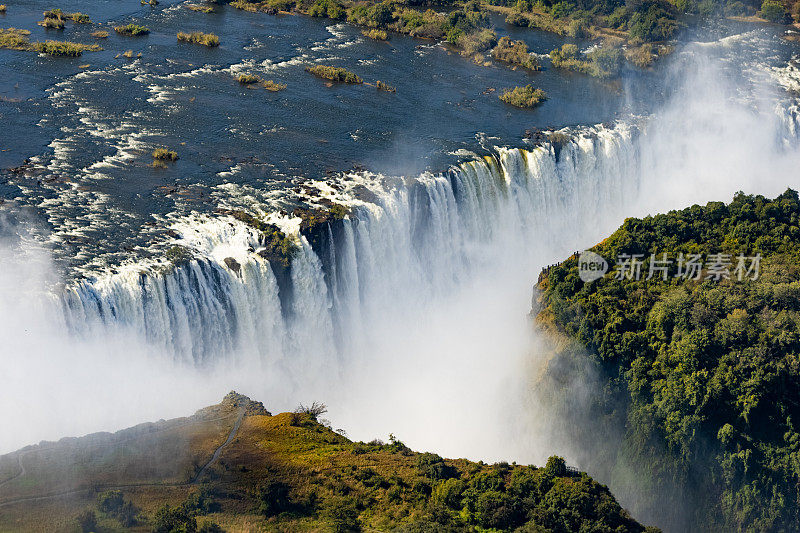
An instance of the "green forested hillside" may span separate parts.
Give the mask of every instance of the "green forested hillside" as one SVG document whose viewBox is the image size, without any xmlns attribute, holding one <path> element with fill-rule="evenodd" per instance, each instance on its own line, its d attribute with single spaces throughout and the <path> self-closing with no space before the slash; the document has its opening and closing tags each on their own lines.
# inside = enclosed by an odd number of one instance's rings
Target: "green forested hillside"
<svg viewBox="0 0 800 533">
<path fill-rule="evenodd" d="M 589 456 L 609 463 L 610 475 L 633 471 L 634 483 L 652 492 L 644 507 L 671 506 L 689 513 L 685 520 L 699 529 L 727 531 L 800 531 L 800 262 L 800 208 L 797 192 L 790 190 L 775 199 L 738 194 L 729 205 L 717 202 L 643 219 L 628 219 L 617 232 L 592 249 L 614 265 L 619 254 L 644 254 L 643 279 L 615 279 L 613 271 L 594 283 L 580 281 L 575 257 L 549 270 L 540 283 L 538 322 L 575 342 L 550 364 L 551 374 L 581 368 L 577 362 L 586 352 L 600 377 L 601 393 L 591 401 L 595 424 L 602 425 L 616 448 Z M 730 254 L 733 271 L 738 254 L 762 256 L 759 279 L 709 279 L 707 268 L 699 280 L 676 278 L 677 264 L 672 264 L 667 281 L 658 276 L 646 281 L 651 254 L 679 254 Z M 589 439 L 587 431 L 576 438 Z"/>
<path fill-rule="evenodd" d="M 142 425 L 113 434 L 105 433 L 37 445 L 0 457 L 0 532 L 106 532 L 203 533 L 273 531 L 311 531 L 318 532 L 397 531 L 410 533 L 472 531 L 517 531 L 535 533 L 635 533 L 659 530 L 643 527 L 623 510 L 608 489 L 581 472 L 568 468 L 561 457 L 552 456 L 543 467 L 444 459 L 433 453 L 415 453 L 391 435 L 389 442 L 353 442 L 318 418 L 326 409 L 319 404 L 272 416 L 261 403 L 232 392 L 219 404 L 197 412 L 191 417 Z"/>
</svg>

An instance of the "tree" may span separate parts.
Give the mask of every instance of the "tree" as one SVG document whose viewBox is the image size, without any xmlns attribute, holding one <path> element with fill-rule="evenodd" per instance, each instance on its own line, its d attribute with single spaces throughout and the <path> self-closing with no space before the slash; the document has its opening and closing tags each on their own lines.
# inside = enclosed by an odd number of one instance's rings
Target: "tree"
<svg viewBox="0 0 800 533">
<path fill-rule="evenodd" d="M 761 10 L 762 16 L 769 21 L 775 23 L 785 23 L 787 19 L 787 13 L 782 3 L 776 0 L 766 0 L 762 3 Z"/>
<path fill-rule="evenodd" d="M 289 498 L 290 486 L 282 482 L 273 481 L 261 486 L 258 491 L 259 512 L 266 517 L 274 516 L 290 509 L 291 505 Z"/>
<path fill-rule="evenodd" d="M 196 518 L 190 516 L 183 507 L 172 507 L 166 504 L 156 512 L 153 522 L 153 533 L 197 533 L 197 528 Z"/>
<path fill-rule="evenodd" d="M 88 509 L 79 514 L 76 518 L 79 528 L 82 533 L 89 533 L 97 531 L 97 518 L 94 510 Z"/>
<path fill-rule="evenodd" d="M 361 530 L 360 524 L 358 518 L 359 513 L 354 498 L 338 496 L 327 500 L 322 511 L 322 516 L 335 533 L 348 533 L 357 532 Z"/>
</svg>

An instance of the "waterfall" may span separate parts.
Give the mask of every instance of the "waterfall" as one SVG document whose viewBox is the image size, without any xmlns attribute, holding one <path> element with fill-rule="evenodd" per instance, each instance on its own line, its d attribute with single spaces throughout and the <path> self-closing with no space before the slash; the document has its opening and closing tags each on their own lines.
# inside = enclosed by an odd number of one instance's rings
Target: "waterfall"
<svg viewBox="0 0 800 533">
<path fill-rule="evenodd" d="M 341 177 L 344 190 L 338 201 L 349 203 L 351 213 L 343 220 L 323 225 L 316 249 L 293 225 L 299 249 L 292 259 L 286 283 L 279 284 L 277 268 L 254 251 L 258 248 L 258 232 L 231 217 L 193 216 L 172 225 L 180 237 L 176 242 L 192 250 L 194 259 L 172 266 L 159 261 L 128 265 L 120 272 L 82 281 L 65 291 L 62 304 L 69 328 L 79 335 L 122 327 L 183 360 L 199 364 L 219 357 L 254 357 L 266 363 L 301 368 L 313 361 L 332 360 L 371 345 L 371 326 L 388 311 L 397 316 L 409 316 L 439 298 L 445 298 L 473 278 L 510 267 L 528 269 L 530 280 L 535 281 L 542 259 L 573 251 L 570 243 L 559 241 L 559 227 L 568 227 L 579 234 L 600 239 L 610 216 L 621 212 L 638 191 L 634 127 L 622 123 L 612 127 L 583 128 L 561 147 L 546 143 L 526 149 L 497 148 L 494 155 L 463 162 L 440 174 L 427 173 L 402 182 L 365 173 Z M 347 188 L 356 185 L 370 189 L 371 201 L 358 200 Z"/>
</svg>

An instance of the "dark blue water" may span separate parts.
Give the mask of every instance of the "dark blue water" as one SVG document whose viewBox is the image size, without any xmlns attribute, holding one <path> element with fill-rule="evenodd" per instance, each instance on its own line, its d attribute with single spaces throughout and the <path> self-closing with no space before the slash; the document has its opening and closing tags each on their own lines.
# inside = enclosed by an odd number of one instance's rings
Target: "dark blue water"
<svg viewBox="0 0 800 533">
<path fill-rule="evenodd" d="M 416 174 L 426 169 L 441 170 L 469 152 L 484 153 L 493 146 L 519 145 L 526 130 L 598 123 L 652 111 L 662 101 L 665 90 L 664 61 L 649 71 L 629 71 L 622 81 L 606 82 L 549 68 L 534 73 L 496 63 L 478 65 L 436 43 L 393 34 L 388 44 L 363 38 L 358 27 L 313 18 L 249 13 L 218 5 L 214 14 L 195 13 L 179 3 L 165 2 L 155 8 L 111 1 L 58 3 L 62 10 L 87 12 L 95 25 L 68 24 L 64 31 L 45 30 L 35 24 L 52 4 L 30 0 L 11 4 L 0 26 L 29 29 L 32 40 L 61 39 L 100 44 L 105 50 L 73 59 L 43 57 L 34 53 L 0 50 L 0 168 L 8 169 L 32 160 L 24 172 L 0 174 L 0 196 L 35 206 L 74 262 L 87 261 L 95 252 L 115 253 L 120 260 L 130 251 L 158 238 L 163 216 L 214 209 L 220 184 L 245 185 L 279 195 L 287 186 L 357 167 L 390 174 Z M 304 72 L 304 65 L 319 63 L 348 67 L 369 83 L 381 80 L 398 88 L 396 93 L 379 92 L 372 85 L 330 85 Z M 497 98 L 502 89 L 530 83 L 547 91 L 548 100 L 536 110 L 521 110 L 507 106 Z M 525 40 L 532 51 L 542 55 L 566 42 L 556 35 L 512 27 L 495 17 L 497 34 Z M 213 48 L 175 42 L 177 31 L 201 31 L 219 34 L 221 47 Z M 288 85 L 286 90 L 273 93 L 259 87 L 242 87 L 234 77 L 247 72 Z M 161 145 L 178 151 L 180 160 L 164 169 L 152 169 L 151 151 Z M 152 31 L 145 38 L 115 35 L 112 25 L 130 22 L 142 23 Z M 108 30 L 109 39 L 94 40 L 91 31 Z M 119 56 L 132 49 L 134 60 Z M 584 49 L 591 43 L 576 41 Z"/>
</svg>

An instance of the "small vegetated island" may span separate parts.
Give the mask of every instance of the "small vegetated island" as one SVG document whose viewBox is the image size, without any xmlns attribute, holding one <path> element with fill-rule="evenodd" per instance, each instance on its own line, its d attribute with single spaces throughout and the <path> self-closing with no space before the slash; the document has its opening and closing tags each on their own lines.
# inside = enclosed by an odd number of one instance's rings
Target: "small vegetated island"
<svg viewBox="0 0 800 533">
<path fill-rule="evenodd" d="M 149 34 L 150 30 L 146 27 L 132 23 L 125 25 L 115 26 L 114 30 L 119 34 L 127 36 L 143 36 Z"/>
<path fill-rule="evenodd" d="M 35 530 L 193 532 L 248 531 L 258 530 L 355 532 L 360 531 L 452 532 L 461 531 L 518 531 L 570 533 L 578 531 L 656 532 L 637 523 L 621 508 L 607 488 L 592 480 L 587 474 L 568 468 L 563 459 L 553 456 L 541 467 L 445 459 L 433 453 L 414 452 L 392 435 L 388 441 L 352 442 L 322 419 L 326 406 L 316 403 L 273 416 L 261 403 L 232 392 L 219 404 L 202 409 L 191 417 L 146 424 L 111 434 L 107 433 L 34 446 L 0 457 L 0 473 L 25 465 L 25 473 L 0 487 L 0 529 L 25 532 Z M 32 501 L 45 486 L 52 491 L 73 491 L 62 497 Z M 15 498 L 24 498 L 16 504 L 5 503 Z"/>
<path fill-rule="evenodd" d="M 635 472 L 633 481 L 618 480 L 635 486 L 643 516 L 658 517 L 658 522 L 699 531 L 800 531 L 800 494 L 797 489 L 800 476 L 800 206 L 797 191 L 789 190 L 775 199 L 738 194 L 729 205 L 717 202 L 641 219 L 628 219 L 618 231 L 592 249 L 614 265 L 620 254 L 642 254 L 642 279 L 618 279 L 611 274 L 590 283 L 581 282 L 574 257 L 544 272 L 538 287 L 537 324 L 555 340 L 554 356 L 548 365 L 549 379 L 542 379 L 542 394 L 559 399 L 567 437 L 592 453 L 586 458 L 613 479 L 614 473 Z M 562 378 L 567 374 L 572 382 L 579 376 L 602 376 L 590 401 L 577 403 L 574 391 Z M 700 255 L 706 260 L 698 279 L 679 277 L 676 255 Z M 652 255 L 661 260 L 666 252 L 672 260 L 666 281 L 660 273 L 646 280 Z M 761 256 L 758 278 L 737 272 L 740 254 L 748 258 Z M 752 259 L 744 265 L 750 271 Z"/>
<path fill-rule="evenodd" d="M 62 41 L 48 40 L 44 42 L 31 42 L 29 39 L 30 31 L 16 28 L 8 28 L 6 29 L 0 29 L 0 48 L 25 51 L 34 51 L 53 56 L 78 57 L 85 51 L 99 51 L 103 49 L 98 45 L 94 44 L 89 45 L 68 41 Z"/>
<path fill-rule="evenodd" d="M 61 9 L 57 8 L 44 12 L 43 15 L 44 19 L 36 24 L 51 29 L 63 30 L 65 27 L 65 22 L 69 20 L 75 23 L 82 24 L 91 24 L 91 20 L 89 16 L 85 14 L 77 12 L 73 13 L 64 13 Z"/>
<path fill-rule="evenodd" d="M 194 32 L 186 33 L 188 32 L 177 32 L 177 41 L 195 44 L 200 44 L 209 47 L 216 47 L 220 45 L 220 41 L 218 36 L 212 33 Z"/>
<path fill-rule="evenodd" d="M 340 83 L 357 84 L 363 83 L 363 80 L 357 75 L 352 72 L 340 67 L 321 65 L 305 66 L 305 70 L 317 77 Z"/>
<path fill-rule="evenodd" d="M 542 90 L 529 85 L 522 87 L 517 87 L 505 91 L 499 95 L 500 100 L 510 105 L 521 108 L 532 108 L 536 107 L 546 100 L 546 93 Z"/>
</svg>

